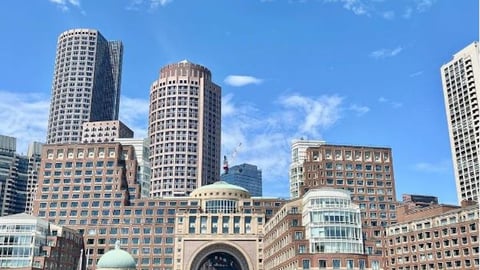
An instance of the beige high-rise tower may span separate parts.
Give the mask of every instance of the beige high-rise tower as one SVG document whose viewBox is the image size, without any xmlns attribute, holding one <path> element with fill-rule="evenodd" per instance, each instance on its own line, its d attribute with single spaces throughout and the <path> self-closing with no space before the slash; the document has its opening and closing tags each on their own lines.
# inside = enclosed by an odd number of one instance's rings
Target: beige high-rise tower
<svg viewBox="0 0 480 270">
<path fill-rule="evenodd" d="M 184 196 L 200 186 L 218 181 L 220 172 L 221 102 L 221 88 L 211 81 L 211 72 L 203 66 L 186 61 L 167 65 L 162 68 L 158 80 L 154 81 L 151 87 L 150 94 L 149 127 L 151 175 L 151 196 Z"/>
<path fill-rule="evenodd" d="M 451 148 L 457 191 L 457 196 L 459 203 L 463 200 L 473 200 L 478 201 L 478 197 L 480 192 L 480 173 L 479 162 L 480 140 L 480 121 L 479 104 L 478 100 L 480 93 L 478 87 L 480 87 L 480 63 L 479 42 L 474 42 L 463 49 L 454 55 L 452 60 L 441 67 L 441 72 L 443 89 Z"/>
</svg>

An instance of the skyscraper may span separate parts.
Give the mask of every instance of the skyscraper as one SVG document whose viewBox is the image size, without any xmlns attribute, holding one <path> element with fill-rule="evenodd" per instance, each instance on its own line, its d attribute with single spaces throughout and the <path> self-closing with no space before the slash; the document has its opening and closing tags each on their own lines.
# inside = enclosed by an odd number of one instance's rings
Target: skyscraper
<svg viewBox="0 0 480 270">
<path fill-rule="evenodd" d="M 122 58 L 123 52 L 122 42 L 116 41 L 107 41 L 97 30 L 89 29 L 72 29 L 61 34 L 58 39 L 51 101 L 48 124 L 47 143 L 80 143 L 81 137 L 82 123 L 88 121 L 118 120 Z"/>
<path fill-rule="evenodd" d="M 218 181 L 220 172 L 221 100 L 221 88 L 211 80 L 211 72 L 203 66 L 186 61 L 167 65 L 162 68 L 158 80 L 154 81 L 151 87 L 150 94 L 149 127 L 151 175 L 151 196 L 184 196 L 200 186 Z"/>
<path fill-rule="evenodd" d="M 244 163 L 239 165 L 233 166 L 226 172 L 221 175 L 221 180 L 231 184 L 239 186 L 244 188 L 248 190 L 251 196 L 256 197 L 262 197 L 262 171 L 254 165 Z"/>
<path fill-rule="evenodd" d="M 480 120 L 479 103 L 478 99 L 480 95 L 480 61 L 479 42 L 474 42 L 454 55 L 452 60 L 441 67 L 441 72 L 443 89 L 451 148 L 457 191 L 457 198 L 460 204 L 461 200 L 469 199 L 477 201 L 480 191 L 480 169 L 479 162 L 480 140 Z"/>
<path fill-rule="evenodd" d="M 299 140 L 294 140 L 292 143 L 292 152 L 290 168 L 289 173 L 290 195 L 291 199 L 299 198 L 300 194 L 300 190 L 303 186 L 304 180 L 303 164 L 306 158 L 306 151 L 308 147 L 315 147 L 320 145 L 325 144 L 325 141 L 311 140 L 305 140 L 301 139 Z"/>
</svg>

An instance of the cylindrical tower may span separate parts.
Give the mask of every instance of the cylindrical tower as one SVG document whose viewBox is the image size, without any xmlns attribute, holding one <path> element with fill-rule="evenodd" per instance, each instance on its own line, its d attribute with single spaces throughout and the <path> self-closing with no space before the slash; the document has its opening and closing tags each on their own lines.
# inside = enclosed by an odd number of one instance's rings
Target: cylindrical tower
<svg viewBox="0 0 480 270">
<path fill-rule="evenodd" d="M 211 81 L 211 72 L 203 66 L 185 61 L 167 65 L 161 69 L 159 79 L 152 84 L 150 94 L 149 126 L 151 175 L 151 196 L 185 196 L 198 187 L 219 180 L 220 167 L 221 105 L 221 88 Z"/>
</svg>

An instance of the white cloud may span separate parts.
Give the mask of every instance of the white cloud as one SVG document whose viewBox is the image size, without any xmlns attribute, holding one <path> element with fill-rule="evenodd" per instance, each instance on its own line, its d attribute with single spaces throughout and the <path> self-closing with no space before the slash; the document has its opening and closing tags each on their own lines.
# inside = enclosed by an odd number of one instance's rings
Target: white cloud
<svg viewBox="0 0 480 270">
<path fill-rule="evenodd" d="M 126 96 L 122 96 L 120 102 L 120 112 L 119 119 L 134 131 L 134 136 L 137 138 L 144 138 L 148 136 L 148 130 L 149 104 L 149 100 L 147 99 L 131 98 Z"/>
<path fill-rule="evenodd" d="M 17 152 L 25 154 L 29 143 L 34 141 L 43 142 L 45 141 L 48 122 L 48 115 L 50 102 L 49 98 L 39 93 L 32 92 L 28 93 L 19 93 L 1 90 L 0 91 L 0 95 L 2 98 L 0 100 L 0 124 L 1 135 L 5 135 L 15 137 L 17 138 Z"/>
<path fill-rule="evenodd" d="M 415 77 L 419 76 L 423 74 L 423 71 L 417 71 L 419 72 L 415 72 L 409 75 L 409 77 Z"/>
<path fill-rule="evenodd" d="M 363 115 L 370 111 L 370 108 L 366 106 L 361 106 L 353 104 L 353 105 L 350 106 L 350 110 L 351 110 L 357 113 L 358 117 L 359 116 Z"/>
<path fill-rule="evenodd" d="M 395 12 L 393 11 L 386 11 L 382 13 L 382 17 L 386 19 L 391 20 L 395 18 Z"/>
<path fill-rule="evenodd" d="M 416 4 L 416 10 L 419 12 L 423 12 L 431 8 L 435 2 L 435 0 L 415 0 Z"/>
<path fill-rule="evenodd" d="M 384 103 L 391 106 L 392 108 L 397 109 L 403 106 L 403 103 L 396 101 L 392 101 L 384 97 L 381 97 L 377 100 L 381 103 Z"/>
<path fill-rule="evenodd" d="M 246 163 L 254 164 L 262 170 L 264 185 L 269 187 L 267 196 L 288 196 L 284 191 L 289 190 L 288 175 L 291 154 L 290 149 L 292 140 L 299 137 L 321 139 L 321 133 L 330 128 L 342 118 L 342 114 L 353 112 L 347 108 L 343 108 L 343 98 L 336 96 L 308 97 L 297 94 L 279 97 L 269 111 L 265 111 L 251 104 L 238 103 L 232 94 L 222 96 L 222 154 L 228 157 L 238 144 L 243 143 L 233 162 L 229 162 L 231 166 Z M 367 109 L 358 106 L 356 113 Z"/>
<path fill-rule="evenodd" d="M 425 173 L 443 173 L 447 172 L 451 170 L 452 164 L 450 160 L 445 159 L 436 163 L 422 162 L 420 162 L 414 165 L 414 169 Z"/>
<path fill-rule="evenodd" d="M 324 0 L 324 2 L 329 3 L 341 3 L 343 8 L 352 12 L 356 15 L 370 15 L 369 12 L 369 8 L 365 3 L 365 1 L 359 0 Z"/>
<path fill-rule="evenodd" d="M 172 0 L 131 0 L 129 4 L 126 7 L 127 10 L 139 10 L 142 8 L 146 8 L 151 11 L 156 9 L 161 6 L 165 6 L 170 3 L 174 1 Z"/>
<path fill-rule="evenodd" d="M 370 53 L 370 56 L 376 59 L 386 58 L 389 57 L 393 57 L 399 54 L 403 49 L 403 48 L 399 46 L 393 49 L 381 49 L 374 51 Z"/>
<path fill-rule="evenodd" d="M 58 8 L 59 8 L 63 11 L 68 11 L 70 8 L 70 6 L 74 6 L 75 7 L 80 8 L 80 0 L 48 0 L 52 3 L 56 4 Z"/>
<path fill-rule="evenodd" d="M 224 82 L 229 85 L 236 87 L 239 87 L 244 86 L 250 84 L 259 84 L 263 82 L 263 80 L 252 76 L 236 75 L 230 75 L 225 78 Z"/>
</svg>

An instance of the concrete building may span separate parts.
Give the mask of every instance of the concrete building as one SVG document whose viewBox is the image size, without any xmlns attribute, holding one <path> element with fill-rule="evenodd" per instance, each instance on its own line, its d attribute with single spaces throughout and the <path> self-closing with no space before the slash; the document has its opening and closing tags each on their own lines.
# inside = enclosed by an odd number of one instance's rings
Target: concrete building
<svg viewBox="0 0 480 270">
<path fill-rule="evenodd" d="M 265 269 L 274 270 L 281 269 L 285 270 L 308 269 L 380 269 L 380 261 L 369 262 L 368 256 L 364 251 L 362 231 L 362 224 L 359 206 L 352 203 L 349 192 L 345 190 L 324 188 L 310 190 L 301 198 L 286 203 L 266 224 L 264 230 L 265 234 L 264 245 Z"/>
<path fill-rule="evenodd" d="M 308 147 L 316 147 L 325 144 L 325 141 L 311 140 L 305 140 L 302 139 L 298 140 L 294 140 L 292 143 L 291 161 L 289 173 L 290 193 L 290 197 L 293 199 L 299 198 L 301 195 L 300 189 L 303 187 L 304 179 L 303 164 L 306 158 L 306 151 Z"/>
<path fill-rule="evenodd" d="M 477 201 L 480 193 L 480 169 L 479 162 L 480 140 L 480 113 L 478 97 L 480 96 L 480 63 L 479 42 L 474 42 L 455 54 L 452 60 L 441 66 L 441 72 L 442 82 L 448 127 L 457 191 L 458 202 L 470 199 Z"/>
<path fill-rule="evenodd" d="M 385 226 L 396 223 L 396 200 L 392 153 L 391 148 L 356 146 L 334 145 L 325 144 L 315 147 L 309 147 L 306 152 L 306 159 L 303 164 L 304 178 L 304 184 L 300 191 L 301 195 L 313 188 L 327 187 L 347 190 L 351 192 L 352 202 L 360 206 L 365 251 L 369 256 L 369 265 L 376 261 L 382 265 L 384 251 L 382 245 L 382 235 Z"/>
<path fill-rule="evenodd" d="M 133 138 L 134 132 L 127 126 L 118 120 L 109 120 L 111 121 L 106 121 L 84 122 L 82 125 L 82 134 L 81 143 L 97 143 L 112 142 L 118 138 Z"/>
<path fill-rule="evenodd" d="M 116 142 L 101 144 L 67 144 L 45 145 L 42 154 L 39 183 L 33 209 L 33 214 L 60 225 L 66 225 L 79 231 L 84 237 L 87 270 L 95 269 L 99 259 L 119 241 L 121 246 L 135 258 L 138 269 L 204 269 L 206 264 L 215 263 L 220 258 L 230 263 L 241 264 L 241 269 L 263 269 L 263 225 L 284 203 L 283 199 L 251 197 L 247 190 L 221 181 L 200 187 L 191 193 L 189 197 L 169 197 L 141 198 L 140 193 L 141 188 L 137 180 L 138 166 L 134 147 Z"/>
<path fill-rule="evenodd" d="M 123 49 L 121 42 L 117 41 L 107 41 L 97 30 L 89 29 L 74 29 L 61 33 L 58 39 L 54 75 L 52 86 L 52 93 L 48 123 L 47 144 L 58 143 L 81 143 L 81 132 L 83 123 L 89 121 L 117 120 L 119 107 L 121 72 Z"/>
<path fill-rule="evenodd" d="M 221 180 L 231 184 L 239 186 L 244 188 L 248 190 L 251 196 L 260 197 L 262 196 L 262 171 L 254 165 L 243 163 L 245 164 L 236 165 L 229 168 L 226 172 L 221 175 Z"/>
<path fill-rule="evenodd" d="M 38 180 L 38 172 L 40 167 L 41 159 L 42 146 L 45 144 L 37 142 L 33 142 L 29 144 L 26 157 L 28 160 L 27 178 L 26 199 L 25 207 L 24 212 L 27 213 L 31 213 L 34 198 L 36 191 Z"/>
<path fill-rule="evenodd" d="M 218 181 L 220 175 L 221 97 L 221 88 L 212 81 L 210 70 L 202 66 L 185 61 L 161 67 L 159 78 L 151 85 L 150 94 L 149 127 L 150 151 L 150 161 L 152 169 L 151 182 L 151 196 L 185 196 L 200 186 Z"/>
<path fill-rule="evenodd" d="M 0 216 L 15 214 L 29 211 L 31 205 L 33 193 L 37 182 L 37 167 L 40 161 L 40 156 L 39 152 L 41 148 L 41 143 L 33 143 L 29 146 L 27 155 L 19 154 L 16 151 L 16 138 L 2 135 L 0 135 Z"/>
<path fill-rule="evenodd" d="M 464 201 L 461 206 L 434 204 L 424 207 L 410 208 L 406 205 L 398 207 L 398 223 L 386 227 L 384 245 L 386 249 L 386 262 L 385 269 L 392 270 L 419 270 L 423 269 L 430 270 L 455 269 L 479 269 L 480 265 L 479 260 L 479 206 L 473 201 Z"/>
<path fill-rule="evenodd" d="M 406 194 L 402 194 L 402 206 L 407 208 L 410 209 L 414 209 L 418 208 L 425 207 L 435 204 L 438 204 L 438 199 L 436 196 L 422 195 Z"/>
<path fill-rule="evenodd" d="M 77 231 L 50 223 L 45 220 L 22 213 L 0 217 L 0 269 L 25 270 L 54 270 L 77 269 L 81 260 L 83 241 L 82 237 Z"/>
</svg>

